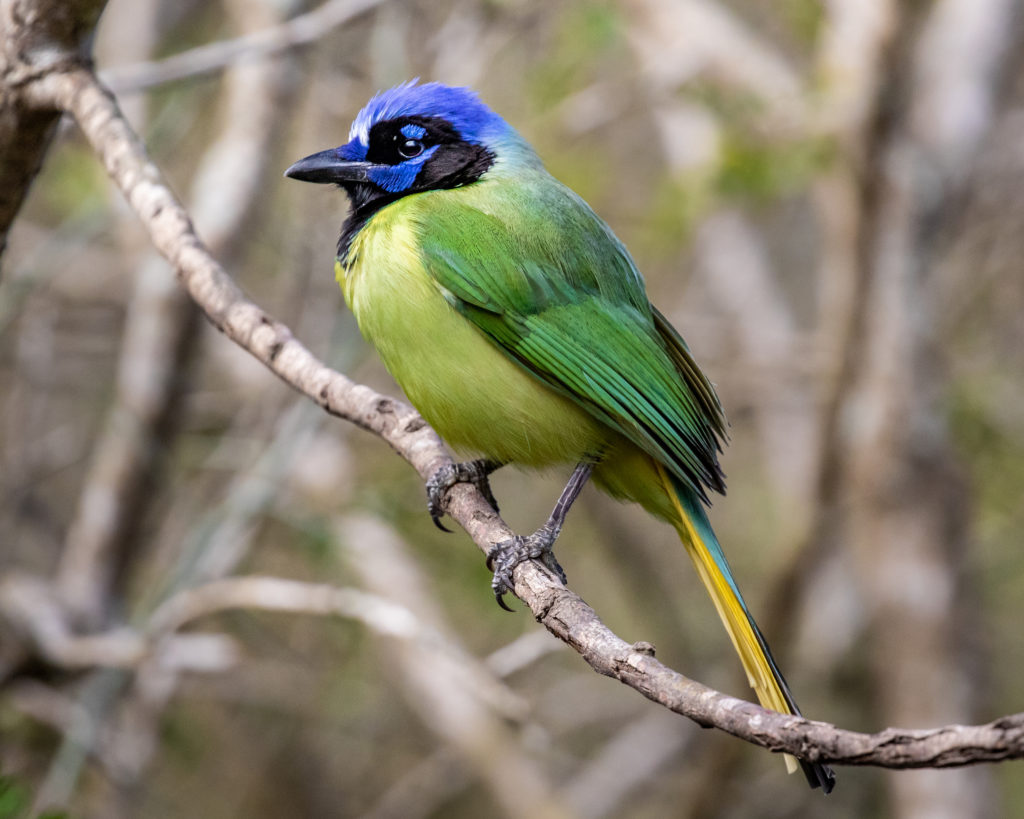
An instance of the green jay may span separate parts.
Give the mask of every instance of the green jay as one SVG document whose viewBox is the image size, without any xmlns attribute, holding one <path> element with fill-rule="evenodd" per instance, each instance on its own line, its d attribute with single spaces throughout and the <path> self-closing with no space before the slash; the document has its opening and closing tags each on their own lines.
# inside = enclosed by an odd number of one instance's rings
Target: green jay
<svg viewBox="0 0 1024 819">
<path fill-rule="evenodd" d="M 504 464 L 538 467 L 576 465 L 550 518 L 535 534 L 499 543 L 489 555 L 498 602 L 511 587 L 512 570 L 525 559 L 540 558 L 564 578 L 551 550 L 569 508 L 588 479 L 615 498 L 636 502 L 676 529 L 716 607 L 762 705 L 781 713 L 800 714 L 790 691 L 746 605 L 705 512 L 709 491 L 725 491 L 717 456 L 725 435 L 725 419 L 713 386 L 698 367 L 682 337 L 648 299 L 643 280 L 624 245 L 582 199 L 548 173 L 532 147 L 469 89 L 414 81 L 375 95 L 355 118 L 346 144 L 308 156 L 291 166 L 285 175 L 303 181 L 338 184 L 347 193 L 351 206 L 337 246 L 336 276 L 361 330 L 417 410 L 454 447 L 481 457 L 435 476 L 428 484 L 432 517 L 439 522 L 443 494 L 456 480 L 472 480 L 487 492 L 487 473 Z M 835 781 L 829 766 L 800 762 L 809 783 L 829 793 Z"/>
</svg>

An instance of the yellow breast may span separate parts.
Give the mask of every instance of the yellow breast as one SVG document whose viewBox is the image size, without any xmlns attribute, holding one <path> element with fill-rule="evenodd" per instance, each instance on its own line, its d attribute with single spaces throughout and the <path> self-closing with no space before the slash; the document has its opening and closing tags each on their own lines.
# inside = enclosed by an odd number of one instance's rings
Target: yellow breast
<svg viewBox="0 0 1024 819">
<path fill-rule="evenodd" d="M 558 394 L 514 362 L 445 299 L 439 286 L 424 268 L 417 232 L 421 224 L 417 197 L 406 197 L 376 213 L 353 240 L 347 267 L 337 264 L 337 275 L 345 297 L 365 338 L 376 348 L 385 365 L 414 406 L 453 447 L 501 461 L 537 466 L 574 462 L 599 450 L 610 431 L 570 400 Z"/>
</svg>

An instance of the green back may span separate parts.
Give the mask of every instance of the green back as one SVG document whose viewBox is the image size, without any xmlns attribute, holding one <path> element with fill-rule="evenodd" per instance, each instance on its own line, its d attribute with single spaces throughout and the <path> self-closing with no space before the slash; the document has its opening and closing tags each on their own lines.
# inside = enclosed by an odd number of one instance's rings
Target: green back
<svg viewBox="0 0 1024 819">
<path fill-rule="evenodd" d="M 506 178 L 499 173 L 466 188 L 419 195 L 422 261 L 448 301 L 515 362 L 648 452 L 706 500 L 705 488 L 725 490 L 717 459 L 726 422 L 712 386 L 694 362 L 683 339 L 648 300 L 642 279 L 624 247 L 584 201 L 540 169 Z"/>
</svg>

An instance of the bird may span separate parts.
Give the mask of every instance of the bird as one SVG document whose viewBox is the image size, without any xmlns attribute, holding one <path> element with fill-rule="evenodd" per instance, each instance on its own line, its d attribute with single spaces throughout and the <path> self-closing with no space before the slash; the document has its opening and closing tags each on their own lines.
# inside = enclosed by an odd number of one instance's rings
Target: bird
<svg viewBox="0 0 1024 819">
<path fill-rule="evenodd" d="M 494 547 L 488 557 L 497 602 L 512 588 L 512 570 L 522 561 L 537 557 L 565 579 L 551 549 L 570 507 L 588 480 L 616 499 L 634 502 L 675 528 L 732 641 L 760 703 L 778 713 L 801 715 L 792 695 L 742 595 L 706 513 L 710 493 L 726 491 L 718 456 L 728 435 L 725 417 L 714 387 L 699 368 L 681 335 L 649 300 L 643 278 L 625 246 L 582 198 L 551 176 L 530 144 L 470 88 L 414 80 L 375 94 L 355 117 L 345 144 L 306 156 L 284 172 L 295 180 L 340 186 L 351 201 L 337 244 L 335 275 L 361 332 L 419 413 L 452 447 L 479 457 L 438 472 L 427 482 L 431 517 L 440 526 L 444 493 L 457 481 L 475 482 L 493 503 L 486 476 L 507 463 L 531 469 L 573 465 L 573 472 L 548 521 L 530 536 L 517 536 Z M 810 785 L 830 793 L 836 777 L 827 765 L 798 760 Z"/>
</svg>

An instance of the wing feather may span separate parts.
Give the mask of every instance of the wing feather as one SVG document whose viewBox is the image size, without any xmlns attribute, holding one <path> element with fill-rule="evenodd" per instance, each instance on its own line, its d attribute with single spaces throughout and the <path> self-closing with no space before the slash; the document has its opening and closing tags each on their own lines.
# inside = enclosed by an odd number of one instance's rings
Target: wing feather
<svg viewBox="0 0 1024 819">
<path fill-rule="evenodd" d="M 444 204 L 424 219 L 423 252 L 425 265 L 447 300 L 518 364 L 645 450 L 707 501 L 706 488 L 724 492 L 724 480 L 716 458 L 725 429 L 724 417 L 713 387 L 700 371 L 679 334 L 648 301 L 641 278 L 624 248 L 583 201 L 563 188 L 570 198 L 559 206 L 573 211 L 569 225 L 524 216 L 522 206 L 501 218 L 477 208 Z"/>
</svg>

